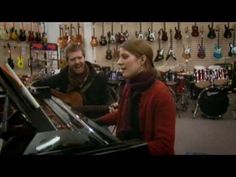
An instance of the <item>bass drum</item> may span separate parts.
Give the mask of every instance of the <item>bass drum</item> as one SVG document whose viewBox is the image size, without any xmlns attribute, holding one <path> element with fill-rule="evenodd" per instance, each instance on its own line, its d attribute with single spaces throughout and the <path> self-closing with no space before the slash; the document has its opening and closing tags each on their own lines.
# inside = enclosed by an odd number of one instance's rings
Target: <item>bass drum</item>
<svg viewBox="0 0 236 177">
<path fill-rule="evenodd" d="M 201 110 L 206 116 L 213 117 L 217 117 L 223 115 L 227 110 L 229 104 L 229 100 L 227 95 L 227 91 L 228 92 L 226 88 L 220 88 L 215 87 L 211 88 L 207 88 L 201 91 L 198 98 L 198 103 Z"/>
</svg>

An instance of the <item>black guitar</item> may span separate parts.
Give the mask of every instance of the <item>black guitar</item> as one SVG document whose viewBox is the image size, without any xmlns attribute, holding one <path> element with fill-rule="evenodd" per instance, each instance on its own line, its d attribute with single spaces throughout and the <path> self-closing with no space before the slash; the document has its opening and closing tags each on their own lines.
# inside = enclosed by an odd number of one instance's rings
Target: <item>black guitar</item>
<svg viewBox="0 0 236 177">
<path fill-rule="evenodd" d="M 21 24 L 20 34 L 19 35 L 19 40 L 22 41 L 26 41 L 26 33 L 23 25 L 23 21 Z"/>
<path fill-rule="evenodd" d="M 11 68 L 14 69 L 15 65 L 13 60 L 11 56 L 11 47 L 9 43 L 8 42 L 6 47 L 5 45 L 4 48 L 8 48 L 8 52 L 9 56 L 7 60 L 8 63 Z"/>
<path fill-rule="evenodd" d="M 108 41 L 108 47 L 106 51 L 106 56 L 105 57 L 107 60 L 111 60 L 112 58 L 112 50 L 110 48 L 110 43 Z"/>
<path fill-rule="evenodd" d="M 104 21 L 102 24 L 102 36 L 101 34 L 99 43 L 102 47 L 103 46 L 107 45 L 107 40 L 105 35 L 104 34 Z"/>
<path fill-rule="evenodd" d="M 159 31 L 158 34 L 158 46 L 157 55 L 154 60 L 154 62 L 157 62 L 163 59 L 164 59 L 164 49 L 161 49 L 161 42 L 160 44 L 161 40 L 161 31 Z"/>
<path fill-rule="evenodd" d="M 212 26 L 208 25 L 209 31 L 207 37 L 208 35 L 208 38 L 212 39 L 216 38 L 216 32 L 214 28 L 214 22 L 212 22 L 211 25 Z"/>
<path fill-rule="evenodd" d="M 192 31 L 191 35 L 194 37 L 198 37 L 199 36 L 199 32 L 198 27 L 196 23 L 196 21 L 192 27 Z"/>
<path fill-rule="evenodd" d="M 167 41 L 168 39 L 167 33 L 166 30 L 166 23 L 164 21 L 164 29 L 160 29 L 162 30 L 162 41 Z"/>
<path fill-rule="evenodd" d="M 230 32 L 234 30 L 231 28 L 230 27 L 230 23 L 229 21 L 227 25 L 228 26 L 224 25 L 225 28 L 224 35 L 225 38 L 231 38 L 232 36 L 232 32 Z"/>
<path fill-rule="evenodd" d="M 177 29 L 175 26 L 175 36 L 174 36 L 176 40 L 181 40 L 182 38 L 182 36 L 180 28 L 180 22 L 177 22 Z"/>
<path fill-rule="evenodd" d="M 41 34 L 39 28 L 39 24 L 37 24 L 37 32 L 35 34 L 35 41 L 37 42 L 41 42 L 42 40 Z"/>
</svg>

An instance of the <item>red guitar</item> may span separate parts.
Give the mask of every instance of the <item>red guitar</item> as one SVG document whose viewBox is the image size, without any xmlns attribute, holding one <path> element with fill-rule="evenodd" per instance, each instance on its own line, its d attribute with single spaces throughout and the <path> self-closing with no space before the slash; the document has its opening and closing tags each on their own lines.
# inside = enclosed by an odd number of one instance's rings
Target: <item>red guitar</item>
<svg viewBox="0 0 236 177">
<path fill-rule="evenodd" d="M 30 23 L 31 27 L 30 31 L 28 31 L 28 42 L 32 42 L 36 40 L 35 39 L 34 33 L 32 29 L 32 22 Z"/>
</svg>

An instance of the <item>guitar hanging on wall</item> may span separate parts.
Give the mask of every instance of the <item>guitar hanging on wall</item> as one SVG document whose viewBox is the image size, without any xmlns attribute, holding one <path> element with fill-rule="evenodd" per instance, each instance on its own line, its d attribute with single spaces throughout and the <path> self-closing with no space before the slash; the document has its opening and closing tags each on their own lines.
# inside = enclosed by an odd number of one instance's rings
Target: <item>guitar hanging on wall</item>
<svg viewBox="0 0 236 177">
<path fill-rule="evenodd" d="M 22 41 L 26 41 L 26 33 L 24 27 L 23 22 L 21 22 L 21 27 L 19 36 L 19 40 Z"/>
<path fill-rule="evenodd" d="M 170 47 L 168 51 L 168 53 L 166 59 L 167 61 L 170 57 L 173 58 L 175 60 L 176 60 L 175 51 L 174 53 L 173 46 L 173 40 L 172 33 L 172 29 L 170 29 Z"/>
<path fill-rule="evenodd" d="M 182 36 L 180 28 L 180 22 L 177 22 L 177 29 L 175 26 L 175 36 L 174 36 L 176 40 L 181 40 L 182 38 Z"/>
<path fill-rule="evenodd" d="M 104 21 L 102 24 L 102 36 L 101 34 L 99 43 L 102 47 L 103 46 L 107 45 L 107 40 L 105 35 L 104 34 Z"/>
<path fill-rule="evenodd" d="M 231 43 L 229 43 L 230 51 L 229 49 L 228 55 L 231 57 L 235 57 L 236 55 L 236 49 L 235 40 L 235 36 L 236 24 L 234 24 L 233 35 L 233 42 Z"/>
<path fill-rule="evenodd" d="M 230 32 L 234 30 L 231 28 L 230 27 L 230 23 L 229 21 L 227 25 L 228 26 L 224 25 L 225 29 L 224 34 L 224 38 L 231 38 L 232 36 L 232 32 Z"/>
<path fill-rule="evenodd" d="M 167 41 L 168 40 L 168 36 L 166 30 L 166 22 L 164 22 L 164 29 L 161 29 L 162 33 L 162 38 L 161 36 L 162 41 Z"/>
<path fill-rule="evenodd" d="M 107 34 L 108 38 L 108 42 L 112 44 L 116 43 L 116 37 L 113 30 L 113 21 L 111 24 L 111 33 L 110 30 Z"/>
<path fill-rule="evenodd" d="M 140 39 L 144 39 L 144 33 L 142 31 L 142 22 L 139 23 L 140 27 L 139 32 L 136 31 L 135 34 L 136 38 Z"/>
<path fill-rule="evenodd" d="M 219 42 L 219 38 L 220 28 L 218 27 L 217 31 L 216 29 L 217 33 L 217 45 L 216 43 L 215 48 L 213 54 L 213 56 L 216 58 L 214 59 L 218 59 L 222 58 L 222 48 L 220 46 Z"/>
<path fill-rule="evenodd" d="M 7 62 L 12 69 L 14 69 L 15 65 L 11 55 L 12 51 L 11 52 L 11 47 L 9 43 L 6 44 L 8 45 L 3 47 L 8 49 L 9 58 L 8 56 Z M 14 46 L 14 48 L 15 48 L 15 47 Z"/>
<path fill-rule="evenodd" d="M 212 39 L 216 38 L 216 33 L 214 27 L 214 22 L 211 22 L 211 27 L 209 24 L 208 27 L 209 31 L 207 37 L 208 35 L 208 38 Z"/>
<path fill-rule="evenodd" d="M 198 46 L 198 51 L 197 56 L 202 59 L 205 58 L 206 54 L 205 52 L 205 48 L 203 44 L 203 30 L 199 33 L 201 33 L 201 42 Z"/>
<path fill-rule="evenodd" d="M 80 33 L 80 25 L 81 24 L 77 23 L 77 34 L 75 38 L 74 42 L 79 44 L 83 44 L 83 39 L 81 34 Z"/>
<path fill-rule="evenodd" d="M 165 49 L 161 48 L 161 30 L 159 30 L 158 33 L 158 46 L 157 55 L 154 60 L 154 62 L 157 62 L 163 59 L 164 59 L 164 50 Z"/>
<path fill-rule="evenodd" d="M 151 22 L 151 28 L 148 28 L 148 30 L 147 37 L 146 37 L 148 41 L 152 42 L 155 41 L 156 37 L 155 36 L 155 32 L 153 30 L 153 22 Z"/>
<path fill-rule="evenodd" d="M 37 29 L 36 33 L 35 34 L 35 41 L 37 42 L 41 42 L 42 40 L 42 38 L 41 33 L 39 28 L 40 24 L 41 23 L 36 23 Z"/>
<path fill-rule="evenodd" d="M 98 41 L 96 36 L 95 35 L 95 27 L 93 22 L 93 37 L 92 35 L 90 43 L 93 48 L 98 46 Z"/>
<path fill-rule="evenodd" d="M 17 30 L 16 30 L 15 26 L 15 22 L 13 22 L 13 25 L 11 29 L 10 30 L 10 40 L 17 40 L 18 38 Z"/>
<path fill-rule="evenodd" d="M 182 54 L 183 58 L 187 59 L 191 58 L 191 54 L 190 41 L 190 37 L 188 29 L 188 27 L 186 27 L 185 34 L 186 34 L 185 38 L 186 36 L 187 45 L 185 45 L 187 46 L 183 45 L 183 53 Z"/>
<path fill-rule="evenodd" d="M 110 48 L 110 43 L 108 41 L 108 47 L 106 51 L 106 56 L 105 57 L 107 60 L 111 60 L 112 58 L 112 50 Z"/>
<path fill-rule="evenodd" d="M 26 50 L 22 47 L 18 48 L 20 49 L 20 52 L 18 57 L 17 58 L 17 67 L 21 69 L 25 68 L 24 67 L 24 60 L 22 56 L 22 52 L 23 54 L 22 50 Z"/>
<path fill-rule="evenodd" d="M 198 27 L 196 23 L 196 21 L 192 27 L 192 31 L 191 35 L 194 37 L 198 37 L 199 35 Z"/>
</svg>

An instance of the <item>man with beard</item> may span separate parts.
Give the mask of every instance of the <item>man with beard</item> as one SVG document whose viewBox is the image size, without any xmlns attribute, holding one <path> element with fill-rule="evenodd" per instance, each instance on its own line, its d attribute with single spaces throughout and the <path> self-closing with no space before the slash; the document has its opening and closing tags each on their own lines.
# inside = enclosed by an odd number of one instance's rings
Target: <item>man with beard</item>
<svg viewBox="0 0 236 177">
<path fill-rule="evenodd" d="M 43 80 L 38 81 L 32 84 L 34 86 L 48 86 L 51 88 L 56 89 L 61 92 L 64 93 L 78 92 L 82 97 L 83 105 L 107 105 L 113 102 L 109 95 L 109 91 L 105 74 L 101 73 L 96 73 L 95 68 L 94 70 L 93 64 L 85 60 L 85 53 L 84 48 L 80 45 L 74 43 L 70 43 L 65 49 L 65 58 L 67 62 L 67 66 L 64 68 L 57 74 Z M 94 112 L 84 112 L 85 115 L 90 118 L 95 118 L 105 113 L 103 112 Z"/>
</svg>

